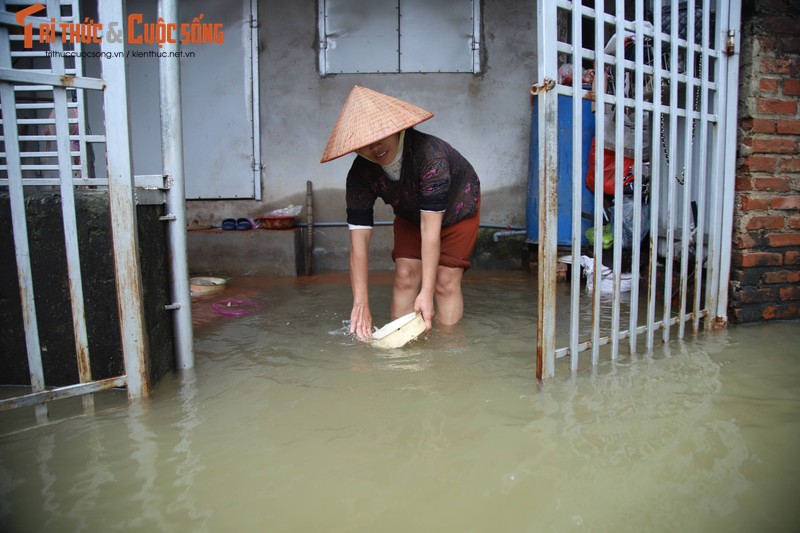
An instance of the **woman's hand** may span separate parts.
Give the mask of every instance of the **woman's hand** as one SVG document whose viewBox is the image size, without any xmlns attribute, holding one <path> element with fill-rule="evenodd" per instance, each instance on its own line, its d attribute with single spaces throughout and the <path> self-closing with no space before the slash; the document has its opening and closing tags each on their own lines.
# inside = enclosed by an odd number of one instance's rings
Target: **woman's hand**
<svg viewBox="0 0 800 533">
<path fill-rule="evenodd" d="M 350 323 L 350 333 L 356 335 L 358 339 L 367 341 L 372 339 L 372 318 L 370 309 L 368 305 L 360 304 L 354 304 L 351 314 Z"/>
<path fill-rule="evenodd" d="M 438 265 L 440 257 L 441 237 L 441 228 L 444 212 L 421 211 L 420 216 L 422 273 L 421 291 L 415 300 L 414 307 L 415 311 L 421 313 L 425 322 L 427 330 L 431 330 L 434 313 L 434 295 L 437 282 Z"/>
<path fill-rule="evenodd" d="M 422 292 L 415 298 L 414 309 L 415 313 L 421 313 L 425 322 L 427 331 L 432 330 L 432 321 L 435 312 L 434 309 L 433 295 Z"/>
<path fill-rule="evenodd" d="M 350 333 L 355 333 L 360 340 L 372 340 L 372 318 L 369 304 L 368 287 L 368 252 L 372 229 L 352 229 L 350 233 L 351 244 L 350 255 L 350 274 L 353 293 L 353 307 L 351 312 Z"/>
</svg>

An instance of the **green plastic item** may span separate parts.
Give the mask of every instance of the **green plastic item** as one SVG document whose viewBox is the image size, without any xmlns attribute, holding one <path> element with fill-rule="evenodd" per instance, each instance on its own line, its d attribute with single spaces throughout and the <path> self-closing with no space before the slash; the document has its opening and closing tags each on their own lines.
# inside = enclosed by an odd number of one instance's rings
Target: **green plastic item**
<svg viewBox="0 0 800 533">
<path fill-rule="evenodd" d="M 602 248 L 607 250 L 613 246 L 613 230 L 610 223 L 603 226 L 602 241 Z M 585 234 L 590 245 L 594 245 L 594 227 L 590 227 L 590 228 L 586 230 Z"/>
</svg>

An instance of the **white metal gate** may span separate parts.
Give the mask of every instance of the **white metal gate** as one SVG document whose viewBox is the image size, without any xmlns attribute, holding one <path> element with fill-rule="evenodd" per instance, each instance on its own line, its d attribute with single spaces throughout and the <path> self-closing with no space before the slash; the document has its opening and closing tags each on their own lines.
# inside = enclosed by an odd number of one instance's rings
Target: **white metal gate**
<svg viewBox="0 0 800 533">
<path fill-rule="evenodd" d="M 727 323 L 727 295 L 732 227 L 740 14 L 740 0 L 580 0 L 539 0 L 537 11 L 538 35 L 538 82 L 531 90 L 538 100 L 539 160 L 530 163 L 538 166 L 538 327 L 537 378 L 553 377 L 556 357 L 569 355 L 572 372 L 578 369 L 580 352 L 591 350 L 591 365 L 598 365 L 601 346 L 609 345 L 611 360 L 615 360 L 625 339 L 630 353 L 652 349 L 659 329 L 662 341 L 670 340 L 674 325 L 681 339 L 689 323 L 693 333 Z M 559 228 L 558 180 L 570 180 L 572 195 L 571 225 Z M 573 118 L 571 139 L 558 139 L 559 96 L 567 96 Z M 582 230 L 581 196 L 588 176 L 593 179 L 593 210 L 589 232 Z M 592 99 L 595 119 L 593 148 L 582 141 L 583 99 Z M 571 143 L 571 175 L 559 177 L 559 143 Z M 568 291 L 556 285 L 559 262 L 571 265 Z M 558 321 L 557 295 L 569 301 L 569 320 Z M 569 245 L 560 248 L 566 233 Z"/>
<path fill-rule="evenodd" d="M 47 0 L 45 10 L 39 4 L 16 0 L 0 0 L 0 104 L 2 111 L 2 141 L 4 148 L 0 162 L 0 187 L 7 187 L 11 204 L 12 226 L 32 392 L 24 396 L 0 400 L 0 410 L 27 405 L 36 405 L 37 421 L 47 420 L 46 400 L 86 394 L 118 386 L 127 386 L 129 398 L 146 395 L 149 389 L 146 367 L 146 333 L 144 328 L 141 281 L 129 135 L 124 47 L 122 40 L 104 39 L 98 34 L 103 79 L 83 77 L 81 66 L 83 48 L 81 39 L 63 38 L 65 32 L 86 32 L 92 29 L 79 15 L 78 0 Z M 45 387 L 35 303 L 25 208 L 25 190 L 40 187 L 57 187 L 61 200 L 74 335 L 80 383 L 59 388 Z M 101 380 L 92 380 L 88 349 L 82 280 L 78 248 L 75 203 L 75 187 L 108 188 L 117 292 L 119 300 L 120 326 L 125 375 Z M 82 108 L 88 91 L 102 91 L 106 135 L 89 135 Z M 103 1 L 98 3 L 100 21 L 124 21 L 122 1 Z M 94 178 L 88 153 L 98 151 L 97 160 L 107 162 L 107 178 Z M 84 396 L 84 407 L 91 407 L 91 396 Z M 48 32 L 49 37 L 41 39 L 42 32 Z"/>
</svg>

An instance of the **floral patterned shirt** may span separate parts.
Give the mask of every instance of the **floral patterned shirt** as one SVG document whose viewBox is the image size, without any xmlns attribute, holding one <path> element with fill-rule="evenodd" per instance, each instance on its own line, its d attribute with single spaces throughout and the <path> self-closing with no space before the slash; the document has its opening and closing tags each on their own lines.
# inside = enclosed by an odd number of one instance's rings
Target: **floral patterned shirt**
<svg viewBox="0 0 800 533">
<path fill-rule="evenodd" d="M 434 136 L 411 129 L 406 130 L 403 148 L 401 175 L 398 181 L 391 180 L 381 166 L 360 156 L 356 157 L 348 174 L 346 185 L 347 220 L 350 225 L 365 226 L 374 226 L 374 203 L 379 196 L 387 205 L 391 205 L 396 216 L 404 218 L 418 225 L 420 221 L 420 210 L 444 212 L 442 226 L 447 227 L 477 214 L 480 197 L 480 185 L 478 177 L 472 166 L 462 155 L 446 142 Z"/>
</svg>

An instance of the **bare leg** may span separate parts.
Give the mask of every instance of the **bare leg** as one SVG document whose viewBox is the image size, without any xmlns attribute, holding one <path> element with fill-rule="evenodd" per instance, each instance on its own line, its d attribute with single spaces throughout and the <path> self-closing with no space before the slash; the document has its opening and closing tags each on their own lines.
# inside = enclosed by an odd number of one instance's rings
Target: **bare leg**
<svg viewBox="0 0 800 533">
<path fill-rule="evenodd" d="M 421 288 L 422 274 L 422 264 L 421 260 L 406 258 L 397 258 L 395 262 L 396 266 L 392 296 L 391 309 L 391 318 L 394 319 L 414 311 L 414 306 L 415 300 Z"/>
<path fill-rule="evenodd" d="M 461 283 L 464 271 L 462 268 L 455 268 L 438 266 L 436 292 L 436 320 L 443 325 L 452 325 L 460 321 L 463 316 L 463 297 L 461 287 Z"/>
</svg>

